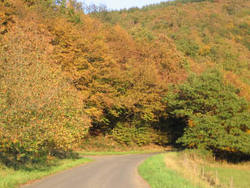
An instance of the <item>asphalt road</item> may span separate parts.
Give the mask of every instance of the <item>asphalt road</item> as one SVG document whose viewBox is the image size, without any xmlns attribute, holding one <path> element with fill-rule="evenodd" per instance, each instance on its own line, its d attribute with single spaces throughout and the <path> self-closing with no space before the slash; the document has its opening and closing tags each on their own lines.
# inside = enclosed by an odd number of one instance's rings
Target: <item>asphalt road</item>
<svg viewBox="0 0 250 188">
<path fill-rule="evenodd" d="M 145 159 L 153 154 L 135 154 L 131 155 L 107 156 L 89 157 L 87 158 L 92 158 L 96 161 L 68 170 L 64 171 L 55 175 L 48 177 L 29 185 L 22 186 L 22 188 L 149 188 L 149 186 L 139 175 L 137 171 L 138 165 Z"/>
</svg>

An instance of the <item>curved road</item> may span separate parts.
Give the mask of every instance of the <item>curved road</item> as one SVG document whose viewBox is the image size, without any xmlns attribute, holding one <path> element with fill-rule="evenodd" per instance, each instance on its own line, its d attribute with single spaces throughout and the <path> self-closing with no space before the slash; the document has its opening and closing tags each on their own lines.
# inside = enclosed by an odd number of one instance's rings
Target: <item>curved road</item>
<svg viewBox="0 0 250 188">
<path fill-rule="evenodd" d="M 108 156 L 88 157 L 96 161 L 68 170 L 67 170 L 52 176 L 50 176 L 32 184 L 23 186 L 22 188 L 149 188 L 149 185 L 141 178 L 137 172 L 137 168 L 140 163 L 148 157 L 154 154 L 141 154 L 137 155 L 133 154 L 133 155 Z"/>
</svg>

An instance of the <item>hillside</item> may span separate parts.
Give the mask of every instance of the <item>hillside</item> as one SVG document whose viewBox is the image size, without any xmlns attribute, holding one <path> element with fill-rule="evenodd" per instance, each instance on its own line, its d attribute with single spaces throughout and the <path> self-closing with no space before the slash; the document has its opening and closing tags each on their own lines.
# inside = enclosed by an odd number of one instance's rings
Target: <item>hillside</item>
<svg viewBox="0 0 250 188">
<path fill-rule="evenodd" d="M 94 13 L 91 15 L 113 25 L 119 24 L 129 32 L 135 39 L 139 35 L 146 35 L 150 38 L 156 37 L 160 34 L 167 35 L 175 43 L 178 50 L 191 61 L 193 61 L 203 67 L 207 65 L 213 65 L 220 69 L 224 70 L 225 75 L 229 81 L 242 89 L 242 94 L 249 99 L 250 70 L 249 66 L 250 34 L 250 28 L 249 24 L 250 14 L 249 10 L 250 4 L 248 0 L 230 0 L 206 1 L 178 0 L 173 2 L 169 2 L 148 6 L 141 9 L 133 8 L 128 10 Z M 201 71 L 195 69 L 192 71 Z"/>
<path fill-rule="evenodd" d="M 157 114 L 164 112 L 164 104 L 161 99 L 165 94 L 169 83 L 179 83 L 185 79 L 184 59 L 176 50 L 172 42 L 163 36 L 164 43 L 160 44 L 143 41 L 137 43 L 125 30 L 118 26 L 107 26 L 83 14 L 72 1 L 66 9 L 64 5 L 55 5 L 46 1 L 7 0 L 0 3 L 1 21 L 1 90 L 1 142 L 2 146 L 1 158 L 8 162 L 13 160 L 22 161 L 49 154 L 55 155 L 71 150 L 76 146 L 82 143 L 87 131 L 92 135 L 109 134 L 117 124 L 127 124 L 127 129 L 131 127 L 135 130 L 129 138 L 128 142 L 133 142 L 144 145 L 152 142 L 151 134 L 155 134 L 151 126 L 144 126 L 149 123 L 157 121 Z M 134 137 L 134 133 L 138 136 L 148 134 L 148 139 Z M 137 126 L 144 127 L 137 133 Z M 118 142 L 122 139 L 117 135 Z M 132 136 L 135 140 L 131 141 Z"/>
<path fill-rule="evenodd" d="M 176 2 L 150 6 L 142 9 L 134 9 L 117 12 L 102 12 L 89 15 L 84 14 L 80 4 L 73 0 L 56 2 L 44 0 L 1 0 L 0 5 L 0 160 L 3 164 L 17 166 L 21 164 L 46 161 L 52 157 L 66 157 L 79 148 L 89 148 L 100 137 L 104 138 L 97 144 L 104 147 L 118 145 L 124 147 L 143 146 L 153 144 L 164 145 L 173 144 L 189 148 L 202 148 L 213 152 L 217 156 L 228 158 L 244 158 L 250 155 L 250 143 L 249 84 L 249 2 L 239 0 L 235 5 L 234 1 L 183 3 Z"/>
</svg>

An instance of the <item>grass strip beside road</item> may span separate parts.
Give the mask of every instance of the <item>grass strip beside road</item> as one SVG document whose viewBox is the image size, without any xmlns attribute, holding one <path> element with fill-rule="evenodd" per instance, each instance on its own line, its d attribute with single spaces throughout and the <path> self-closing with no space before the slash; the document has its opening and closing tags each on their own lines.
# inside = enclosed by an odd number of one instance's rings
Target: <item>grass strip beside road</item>
<svg viewBox="0 0 250 188">
<path fill-rule="evenodd" d="M 230 164 L 232 165 L 225 164 L 221 164 L 205 165 L 205 173 L 211 176 L 215 176 L 214 177 L 218 176 L 219 186 L 224 187 L 244 188 L 249 188 L 250 186 L 250 179 L 249 181 L 250 175 L 250 164 L 249 162 L 247 163 L 248 162 L 241 164 Z"/>
<path fill-rule="evenodd" d="M 31 182 L 56 173 L 85 163 L 92 161 L 91 159 L 84 158 L 80 158 L 78 159 L 74 159 L 54 160 L 53 163 L 48 164 L 50 165 L 45 165 L 41 166 L 41 165 L 37 166 L 33 165 L 29 167 L 25 167 L 18 170 L 13 170 L 15 169 L 8 168 L 0 164 L 0 188 L 12 188 L 19 187 L 19 186 L 28 182 Z"/>
<path fill-rule="evenodd" d="M 204 188 L 221 187 L 246 188 L 250 188 L 250 181 L 248 181 L 250 174 L 250 161 L 235 164 L 224 161 L 218 161 L 212 160 L 210 156 L 203 156 L 203 158 L 199 155 L 199 151 L 184 151 L 182 152 L 169 152 L 164 154 L 156 155 L 147 159 L 145 162 L 140 165 L 138 170 L 141 176 L 149 183 L 152 188 L 185 188 L 198 187 Z"/>
<path fill-rule="evenodd" d="M 164 158 L 166 154 L 160 154 L 151 157 L 146 160 L 139 166 L 138 170 L 140 175 L 148 182 L 151 187 L 152 188 L 193 188 L 196 186 L 194 186 L 188 181 L 180 175 L 175 171 L 171 169 L 166 167 L 165 163 Z"/>
</svg>

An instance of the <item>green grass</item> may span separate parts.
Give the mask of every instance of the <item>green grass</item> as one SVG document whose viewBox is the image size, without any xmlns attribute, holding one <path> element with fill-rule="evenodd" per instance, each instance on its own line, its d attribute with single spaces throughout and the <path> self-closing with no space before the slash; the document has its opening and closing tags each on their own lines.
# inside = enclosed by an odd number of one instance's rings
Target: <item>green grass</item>
<svg viewBox="0 0 250 188">
<path fill-rule="evenodd" d="M 189 152 L 188 154 L 185 150 L 184 152 L 173 152 L 165 154 L 156 155 L 147 159 L 146 161 L 139 166 L 139 172 L 142 177 L 149 183 L 152 188 L 182 188 L 201 187 L 205 188 L 212 187 L 237 188 L 250 188 L 250 181 L 248 181 L 250 174 L 250 162 L 243 162 L 238 164 L 234 164 L 226 162 L 220 162 L 209 159 L 202 158 L 195 153 L 191 156 Z"/>
<path fill-rule="evenodd" d="M 193 151 L 189 150 L 191 151 L 186 151 L 178 153 L 176 160 L 182 172 L 184 171 L 189 172 L 189 178 L 193 180 L 195 178 L 191 176 L 196 176 L 196 178 L 202 179 L 206 181 L 211 187 L 237 188 L 250 188 L 250 183 L 249 179 L 250 175 L 250 161 L 245 161 L 238 163 L 232 163 L 225 161 L 217 161 L 213 159 L 209 156 L 204 155 L 203 157 L 199 155 L 199 151 Z M 187 165 L 183 165 L 184 163 L 189 164 Z M 195 174 L 196 171 L 200 174 Z M 218 184 L 215 187 L 214 183 Z M 194 154 L 190 155 L 190 152 Z M 181 162 L 185 160 L 187 162 Z M 203 175 L 202 173 L 203 170 Z"/>
<path fill-rule="evenodd" d="M 217 176 L 215 175 L 217 174 L 219 181 L 220 185 L 222 185 L 226 187 L 230 187 L 231 186 L 235 188 L 249 188 L 250 186 L 250 180 L 249 182 L 250 174 L 250 170 L 249 168 L 243 169 L 238 169 L 234 167 L 227 167 L 222 165 L 221 167 L 211 167 L 206 166 L 205 169 L 205 171 L 211 174 L 213 174 L 213 176 Z"/>
<path fill-rule="evenodd" d="M 89 162 L 92 160 L 85 158 L 80 158 L 78 159 L 74 159 L 54 160 L 53 163 L 48 164 L 50 165 L 40 166 L 42 165 L 36 166 L 26 167 L 19 170 L 15 170 L 10 168 L 8 168 L 0 164 L 0 188 L 12 188 L 20 186 L 22 184 L 24 184 L 33 180 L 41 179 L 41 178 L 55 173 L 61 171 L 68 169 L 87 162 Z"/>
<path fill-rule="evenodd" d="M 194 186 L 188 181 L 181 176 L 175 171 L 166 167 L 164 160 L 165 154 L 160 154 L 149 158 L 139 166 L 139 173 L 149 184 L 152 188 L 193 188 L 196 186 Z"/>
</svg>

